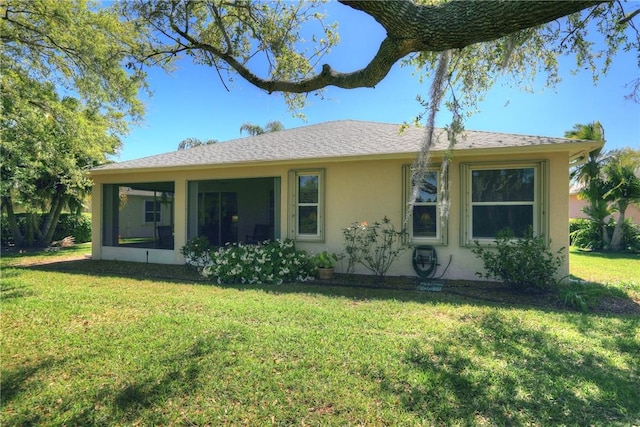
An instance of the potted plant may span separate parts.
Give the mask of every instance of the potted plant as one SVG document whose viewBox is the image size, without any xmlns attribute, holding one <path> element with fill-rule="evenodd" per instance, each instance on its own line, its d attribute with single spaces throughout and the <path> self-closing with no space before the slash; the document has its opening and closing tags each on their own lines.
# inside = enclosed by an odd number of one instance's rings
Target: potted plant
<svg viewBox="0 0 640 427">
<path fill-rule="evenodd" d="M 335 264 L 340 258 L 337 254 L 328 252 L 329 251 L 324 251 L 317 254 L 313 257 L 313 263 L 317 270 L 318 274 L 318 278 L 322 280 L 327 280 L 332 279 L 335 268 Z"/>
</svg>

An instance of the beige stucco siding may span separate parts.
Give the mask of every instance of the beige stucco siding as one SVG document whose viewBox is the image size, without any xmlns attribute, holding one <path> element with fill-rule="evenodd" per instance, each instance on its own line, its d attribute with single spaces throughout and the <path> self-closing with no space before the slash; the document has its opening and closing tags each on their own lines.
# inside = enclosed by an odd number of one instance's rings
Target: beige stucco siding
<svg viewBox="0 0 640 427">
<path fill-rule="evenodd" d="M 146 254 L 112 248 L 102 247 L 100 234 L 102 185 L 132 182 L 158 182 L 171 180 L 175 182 L 175 250 L 153 251 L 150 262 L 184 263 L 180 248 L 186 243 L 187 229 L 187 190 L 189 181 L 273 177 L 280 177 L 279 215 L 281 238 L 287 238 L 291 216 L 289 205 L 289 170 L 325 169 L 324 204 L 325 242 L 299 242 L 298 246 L 313 253 L 327 249 L 336 252 L 343 251 L 344 243 L 342 229 L 355 222 L 376 222 L 387 216 L 398 229 L 403 226 L 403 179 L 402 166 L 413 162 L 413 156 L 399 157 L 349 161 L 344 160 L 258 166 L 216 167 L 193 170 L 177 170 L 162 172 L 143 172 L 108 174 L 96 174 L 93 202 L 93 253 L 95 258 L 145 260 Z M 548 154 L 515 155 L 511 154 L 488 156 L 455 154 L 449 169 L 448 186 L 450 194 L 446 244 L 436 246 L 439 260 L 438 276 L 452 259 L 444 279 L 477 279 L 475 272 L 483 268 L 468 247 L 462 245 L 461 232 L 463 195 L 461 195 L 461 163 L 532 161 L 546 161 L 545 217 L 555 250 L 568 244 L 568 155 L 565 151 Z M 411 248 L 408 248 L 388 274 L 397 275 L 414 275 L 411 263 Z M 558 274 L 562 276 L 568 274 L 568 260 Z M 243 236 L 250 231 L 242 229 L 238 233 Z M 440 159 L 434 158 L 433 163 L 439 163 Z M 358 272 L 367 272 L 361 268 Z"/>
</svg>

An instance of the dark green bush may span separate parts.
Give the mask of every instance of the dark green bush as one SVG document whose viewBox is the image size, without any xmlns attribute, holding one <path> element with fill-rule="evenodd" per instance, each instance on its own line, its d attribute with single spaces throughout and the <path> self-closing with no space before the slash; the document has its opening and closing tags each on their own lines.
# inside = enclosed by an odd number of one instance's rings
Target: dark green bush
<svg viewBox="0 0 640 427">
<path fill-rule="evenodd" d="M 569 237 L 571 246 L 575 246 L 583 249 L 596 250 L 602 250 L 605 246 L 602 237 L 602 228 L 600 224 L 588 218 L 576 218 L 569 221 L 570 232 Z M 611 226 L 611 231 L 614 229 Z"/>
<path fill-rule="evenodd" d="M 54 233 L 53 240 L 60 240 L 68 236 L 73 236 L 75 240 L 75 243 L 83 243 L 91 241 L 91 218 L 90 214 L 83 214 L 79 216 L 72 214 L 61 214 L 59 222 Z"/>
<path fill-rule="evenodd" d="M 623 235 L 624 247 L 626 251 L 636 253 L 640 253 L 640 225 L 632 222 L 631 220 L 627 219 L 623 225 Z"/>
<path fill-rule="evenodd" d="M 62 213 L 53 235 L 53 240 L 60 240 L 68 236 L 73 236 L 76 243 L 83 243 L 91 241 L 91 218 L 90 214 L 84 214 L 77 216 L 74 214 Z M 5 214 L 0 217 L 0 239 L 2 246 L 9 246 L 15 243 L 12 236 L 7 217 Z M 27 214 L 21 213 L 16 215 L 16 219 L 21 233 L 25 234 L 26 224 L 26 218 Z M 37 224 L 42 224 L 45 218 L 45 214 L 37 214 Z"/>
<path fill-rule="evenodd" d="M 482 278 L 496 279 L 501 281 L 512 289 L 523 292 L 539 292 L 548 290 L 557 284 L 556 273 L 564 261 L 563 248 L 554 253 L 550 249 L 550 245 L 546 243 L 542 237 L 535 237 L 530 229 L 523 238 L 515 238 L 511 229 L 505 229 L 498 233 L 493 247 L 483 247 L 476 241 L 472 252 L 483 261 L 485 273 L 475 273 Z"/>
<path fill-rule="evenodd" d="M 608 243 L 603 241 L 601 226 L 592 220 L 585 218 L 570 219 L 570 245 L 583 249 L 597 251 L 604 250 L 608 250 Z M 634 223 L 630 220 L 626 219 L 623 225 L 623 246 L 624 250 L 635 253 L 640 252 L 640 226 Z M 609 238 L 613 235 L 615 224 L 615 220 L 611 219 L 606 225 Z"/>
</svg>

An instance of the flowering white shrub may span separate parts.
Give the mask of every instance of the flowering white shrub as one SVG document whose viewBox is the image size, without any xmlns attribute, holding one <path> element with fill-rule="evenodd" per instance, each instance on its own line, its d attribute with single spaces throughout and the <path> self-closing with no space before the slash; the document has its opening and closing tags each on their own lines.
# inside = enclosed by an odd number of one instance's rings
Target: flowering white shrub
<svg viewBox="0 0 640 427">
<path fill-rule="evenodd" d="M 211 264 L 211 248 L 208 239 L 205 237 L 198 237 L 188 241 L 186 245 L 181 248 L 181 252 L 185 257 L 186 264 L 192 266 L 197 267 L 200 272 L 207 266 Z"/>
<path fill-rule="evenodd" d="M 297 250 L 293 242 L 289 240 L 283 241 L 264 242 L 264 243 L 248 245 L 240 243 L 218 248 L 216 251 L 211 252 L 206 263 L 202 266 L 201 273 L 204 277 L 210 278 L 220 284 L 232 284 L 236 283 L 249 284 L 280 284 L 286 282 L 305 281 L 313 277 L 314 270 L 312 262 L 306 251 Z M 192 259 L 197 263 L 201 260 L 200 256 L 189 256 L 185 254 L 185 258 Z"/>
</svg>

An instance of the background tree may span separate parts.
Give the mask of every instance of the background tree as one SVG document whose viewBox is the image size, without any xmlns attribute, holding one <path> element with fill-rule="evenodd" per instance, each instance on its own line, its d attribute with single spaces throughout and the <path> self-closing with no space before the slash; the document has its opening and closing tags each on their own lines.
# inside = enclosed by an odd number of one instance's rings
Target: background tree
<svg viewBox="0 0 640 427">
<path fill-rule="evenodd" d="M 605 131 L 603 125 L 598 121 L 594 121 L 587 124 L 575 124 L 572 129 L 564 134 L 565 138 L 578 139 L 594 141 L 605 141 Z"/>
<path fill-rule="evenodd" d="M 117 4 L 124 15 L 146 29 L 147 48 L 138 59 L 143 63 L 166 63 L 181 53 L 189 54 L 196 63 L 212 67 L 225 84 L 237 75 L 268 93 L 281 92 L 294 110 L 304 105 L 306 94 L 331 86 L 343 88 L 373 87 L 382 80 L 396 62 L 416 66 L 421 77 L 429 77 L 434 73 L 441 52 L 448 52 L 449 58 L 442 70 L 452 88 L 459 89 L 458 96 L 447 101 L 453 104 L 474 104 L 499 77 L 511 76 L 515 84 L 532 84 L 536 72 L 546 72 L 548 85 L 558 81 L 558 56 L 569 53 L 576 55 L 578 68 L 605 72 L 611 59 L 619 48 L 638 49 L 639 42 L 633 20 L 638 12 L 628 14 L 621 2 L 582 1 L 472 2 L 455 1 L 433 4 L 417 4 L 408 0 L 388 2 L 339 0 L 340 4 L 366 13 L 385 29 L 386 36 L 367 65 L 354 71 L 342 72 L 322 61 L 339 39 L 336 23 L 329 23 L 320 10 L 321 1 L 267 3 L 263 2 L 238 3 L 157 1 L 133 0 Z M 596 51 L 592 37 L 599 37 L 606 47 L 603 52 Z"/>
<path fill-rule="evenodd" d="M 142 104 L 137 97 L 139 90 L 144 87 L 144 73 L 132 67 L 125 69 L 125 61 L 133 51 L 140 51 L 135 22 L 125 22 L 111 9 L 100 8 L 98 4 L 85 1 L 29 0 L 3 0 L 0 6 L 0 37 L 3 46 L 0 52 L 1 99 L 2 107 L 0 148 L 2 153 L 0 193 L 3 211 L 7 214 L 16 244 L 48 245 L 61 211 L 66 208 L 76 208 L 91 185 L 85 174 L 88 168 L 107 161 L 106 155 L 116 153 L 121 144 L 120 137 L 128 131 L 129 126 L 139 120 L 143 111 Z M 14 209 L 17 204 L 28 213 L 27 229 L 24 235 L 17 226 Z M 36 221 L 36 212 L 46 212 L 44 222 Z"/>
<path fill-rule="evenodd" d="M 178 150 L 183 150 L 200 146 L 204 145 L 208 145 L 217 143 L 218 141 L 214 139 L 210 139 L 206 141 L 203 141 L 197 138 L 195 138 L 189 137 L 180 142 L 178 146 Z"/>
<path fill-rule="evenodd" d="M 52 83 L 57 91 L 71 93 L 85 105 L 102 109 L 111 121 L 112 129 L 125 133 L 129 124 L 141 118 L 143 105 L 137 96 L 140 89 L 146 87 L 144 73 L 130 62 L 131 54 L 140 51 L 139 38 L 141 34 L 136 28 L 137 22 L 122 21 L 116 11 L 110 8 L 101 8 L 97 2 L 84 0 L 65 1 L 51 0 L 1 0 L 0 36 L 3 46 L 1 53 L 3 75 L 8 68 L 28 76 L 36 81 Z"/>
<path fill-rule="evenodd" d="M 114 154 L 120 145 L 120 139 L 109 131 L 111 122 L 108 117 L 95 109 L 84 105 L 73 97 L 60 98 L 52 84 L 42 83 L 9 70 L 1 75 L 2 106 L 3 112 L 0 122 L 2 127 L 2 137 L 0 144 L 2 154 L 0 192 L 3 209 L 6 213 L 14 241 L 19 246 L 45 246 L 50 243 L 62 210 L 67 207 L 79 213 L 85 195 L 90 191 L 91 184 L 86 175 L 86 170 L 106 160 L 106 154 Z M 27 212 L 26 230 L 21 231 L 15 215 L 14 205 L 19 205 Z M 47 213 L 41 222 L 39 212 Z"/>
<path fill-rule="evenodd" d="M 277 121 L 271 121 L 266 124 L 265 128 L 262 128 L 261 126 L 253 124 L 249 122 L 244 123 L 240 128 L 240 133 L 247 132 L 247 135 L 254 136 L 266 133 L 275 132 L 279 131 L 284 130 L 284 126 L 281 122 Z"/>
<path fill-rule="evenodd" d="M 618 49 L 640 50 L 640 38 L 634 22 L 639 12 L 628 13 L 620 1 L 427 1 L 398 0 L 394 1 L 339 0 L 340 5 L 368 14 L 384 29 L 386 36 L 371 59 L 364 67 L 351 71 L 340 71 L 324 61 L 331 49 L 339 42 L 338 23 L 330 23 L 320 8 L 323 1 L 285 2 L 192 2 L 131 0 L 117 4 L 124 16 L 146 30 L 146 48 L 138 58 L 139 64 L 172 62 L 179 54 L 186 53 L 198 64 L 211 67 L 225 85 L 237 76 L 268 93 L 282 93 L 289 108 L 296 111 L 304 106 L 309 93 L 321 93 L 323 88 L 333 86 L 346 89 L 373 87 L 385 78 L 393 66 L 398 63 L 416 68 L 419 79 L 432 79 L 427 101 L 423 101 L 426 110 L 418 115 L 418 121 L 425 117 L 427 132 L 412 171 L 415 176 L 424 172 L 429 163 L 429 153 L 434 141 L 433 127 L 438 110 L 443 104 L 451 112 L 452 118 L 448 134 L 450 147 L 456 144 L 456 136 L 463 128 L 463 115 L 472 113 L 490 88 L 498 81 L 530 90 L 538 74 L 545 73 L 547 87 L 559 82 L 558 57 L 569 53 L 576 57 L 576 70 L 591 69 L 595 80 L 606 71 Z M 640 85 L 640 77 L 633 85 L 632 94 L 636 100 Z M 448 199 L 444 185 L 440 191 L 443 204 Z M 441 174 L 446 174 L 448 161 L 441 164 Z"/>
<path fill-rule="evenodd" d="M 603 167 L 607 158 L 606 154 L 600 148 L 590 152 L 587 161 L 572 169 L 570 177 L 579 187 L 578 196 L 586 200 L 588 204 L 583 210 L 593 224 L 600 232 L 600 242 L 594 245 L 597 250 L 609 245 L 610 239 L 608 228 L 605 220 L 611 213 L 607 202 L 604 197 L 606 190 L 604 181 Z M 599 141 L 605 141 L 605 130 L 598 120 L 587 124 L 575 124 L 571 130 L 565 132 L 565 138 Z"/>
<path fill-rule="evenodd" d="M 604 197 L 611 205 L 614 211 L 618 211 L 618 216 L 610 243 L 610 250 L 617 251 L 623 249 L 624 239 L 623 232 L 625 221 L 625 214 L 626 210 L 630 204 L 640 203 L 640 150 L 623 149 L 612 152 L 607 162 L 603 168 L 605 179 L 604 185 L 606 190 Z"/>
</svg>

